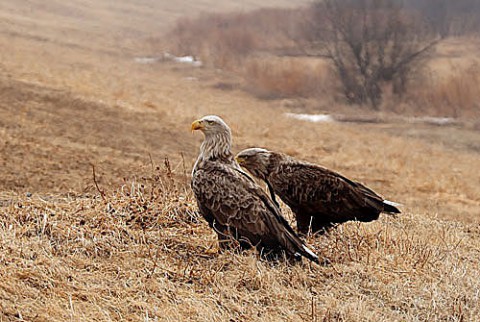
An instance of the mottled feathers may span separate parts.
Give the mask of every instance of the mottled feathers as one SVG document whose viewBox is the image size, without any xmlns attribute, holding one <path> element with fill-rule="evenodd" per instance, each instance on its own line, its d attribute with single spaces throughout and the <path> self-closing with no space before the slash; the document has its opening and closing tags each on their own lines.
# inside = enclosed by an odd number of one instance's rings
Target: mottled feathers
<svg viewBox="0 0 480 322">
<path fill-rule="evenodd" d="M 236 158 L 240 165 L 258 178 L 264 180 L 277 196 L 278 195 L 292 210 L 296 215 L 298 231 L 305 233 L 310 229 L 314 232 L 322 232 L 336 224 L 352 220 L 368 222 L 377 219 L 381 212 L 394 213 L 399 213 L 395 203 L 387 201 L 363 184 L 351 180 L 338 173 L 317 165 L 295 159 L 284 154 L 257 148 L 241 151 Z"/>
<path fill-rule="evenodd" d="M 253 179 L 241 169 L 234 159 L 230 149 L 231 141 L 230 129 L 218 116 L 207 116 L 192 123 L 192 130 L 200 130 L 205 134 L 205 139 L 201 146 L 200 153 L 192 174 L 192 187 L 200 212 L 217 234 L 221 248 L 227 248 L 231 246 L 233 240 L 239 243 L 242 248 L 256 247 L 262 252 L 272 252 L 285 251 L 287 256 L 294 257 L 304 256 L 314 261 L 319 262 L 317 256 L 307 248 L 282 216 L 279 208 Z"/>
</svg>

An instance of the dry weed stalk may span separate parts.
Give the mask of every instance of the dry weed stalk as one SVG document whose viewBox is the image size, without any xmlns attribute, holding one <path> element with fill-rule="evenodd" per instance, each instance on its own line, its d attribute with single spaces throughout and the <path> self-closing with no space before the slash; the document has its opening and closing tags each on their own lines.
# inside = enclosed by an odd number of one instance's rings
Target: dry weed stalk
<svg viewBox="0 0 480 322">
<path fill-rule="evenodd" d="M 215 236 L 199 216 L 190 190 L 184 186 L 185 178 L 173 170 L 169 161 L 165 160 L 163 167 L 155 167 L 153 172 L 130 181 L 116 191 L 105 191 L 105 199 L 94 196 L 16 196 L 9 204 L 2 204 L 0 219 L 1 252 L 0 259 L 0 311 L 6 319 L 90 320 L 138 320 L 153 319 L 235 320 L 250 321 L 257 320 L 300 319 L 318 321 L 387 319 L 391 320 L 432 319 L 468 320 L 480 314 L 477 304 L 479 299 L 476 266 L 479 258 L 477 241 L 467 225 L 444 222 L 406 214 L 395 219 L 385 218 L 372 224 L 346 223 L 324 236 L 308 238 L 308 242 L 331 261 L 331 266 L 275 264 L 259 260 L 255 252 L 218 254 Z"/>
</svg>

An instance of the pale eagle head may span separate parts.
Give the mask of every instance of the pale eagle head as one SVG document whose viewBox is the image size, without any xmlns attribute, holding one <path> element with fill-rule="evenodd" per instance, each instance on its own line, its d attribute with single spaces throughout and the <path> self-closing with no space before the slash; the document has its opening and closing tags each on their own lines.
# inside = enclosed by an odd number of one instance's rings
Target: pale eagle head
<svg viewBox="0 0 480 322">
<path fill-rule="evenodd" d="M 214 115 L 208 115 L 194 121 L 191 126 L 191 131 L 199 130 L 203 132 L 206 137 L 211 135 L 220 134 L 226 134 L 230 135 L 231 131 L 227 124 L 218 116 Z"/>
<path fill-rule="evenodd" d="M 194 121 L 191 125 L 192 132 L 196 130 L 203 132 L 205 139 L 201 146 L 199 158 L 213 160 L 218 158 L 226 160 L 233 159 L 233 156 L 231 152 L 231 131 L 228 125 L 219 117 L 215 115 L 208 115 Z"/>
</svg>

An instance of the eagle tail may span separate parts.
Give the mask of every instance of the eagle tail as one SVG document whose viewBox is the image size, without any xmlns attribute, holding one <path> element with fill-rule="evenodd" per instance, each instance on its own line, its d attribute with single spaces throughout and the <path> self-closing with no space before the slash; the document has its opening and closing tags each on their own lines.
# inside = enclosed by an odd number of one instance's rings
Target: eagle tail
<svg viewBox="0 0 480 322">
<path fill-rule="evenodd" d="M 292 252 L 295 257 L 297 257 L 301 255 L 314 262 L 318 264 L 320 263 L 319 260 L 318 256 L 309 248 L 305 245 L 302 241 L 293 231 L 290 226 L 286 226 L 290 229 L 288 230 L 287 231 L 287 235 L 289 240 L 291 244 L 290 245 L 294 247 L 295 250 Z"/>
<path fill-rule="evenodd" d="M 311 251 L 307 246 L 303 245 L 302 246 L 302 251 L 303 249 L 302 255 L 309 259 L 310 260 L 318 264 L 319 264 L 319 260 L 318 256 Z"/>
<path fill-rule="evenodd" d="M 401 211 L 396 207 L 399 207 L 403 205 L 401 204 L 387 200 L 384 200 L 383 203 L 384 208 L 383 211 L 389 213 L 401 213 Z"/>
</svg>

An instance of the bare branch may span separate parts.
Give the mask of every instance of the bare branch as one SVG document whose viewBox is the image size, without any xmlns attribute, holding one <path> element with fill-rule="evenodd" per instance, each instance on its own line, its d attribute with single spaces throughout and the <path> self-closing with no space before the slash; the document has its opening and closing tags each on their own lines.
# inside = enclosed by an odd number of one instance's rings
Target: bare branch
<svg viewBox="0 0 480 322">
<path fill-rule="evenodd" d="M 349 102 L 355 104 L 369 104 L 376 110 L 382 99 L 384 84 L 389 82 L 403 84 L 393 88 L 397 94 L 402 94 L 405 83 L 414 63 L 418 65 L 421 57 L 426 57 L 430 50 L 440 41 L 426 30 L 415 13 L 406 9 L 396 0 L 325 0 L 317 3 L 314 7 L 317 24 L 322 26 L 328 24 L 321 35 L 314 34 L 317 38 L 311 44 L 321 44 L 323 57 L 329 58 L 336 70 L 343 87 L 344 95 Z M 317 32 L 320 28 L 313 27 Z"/>
</svg>

